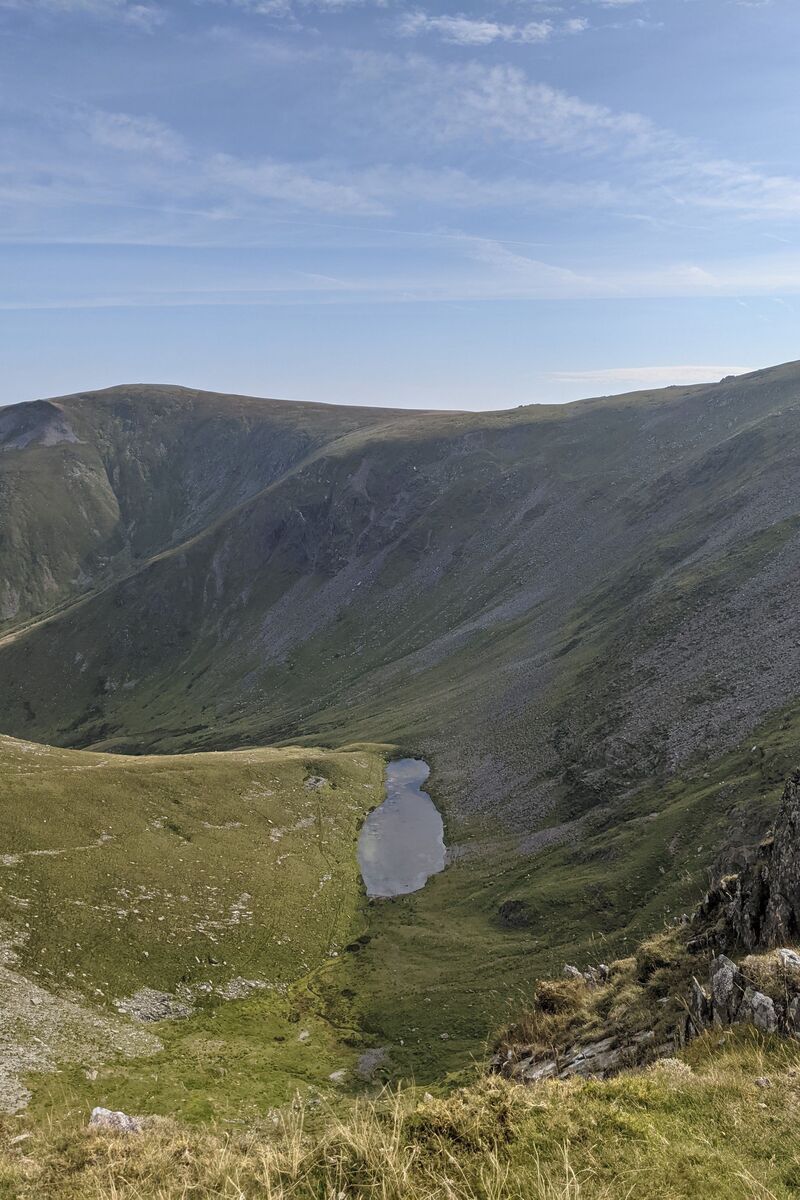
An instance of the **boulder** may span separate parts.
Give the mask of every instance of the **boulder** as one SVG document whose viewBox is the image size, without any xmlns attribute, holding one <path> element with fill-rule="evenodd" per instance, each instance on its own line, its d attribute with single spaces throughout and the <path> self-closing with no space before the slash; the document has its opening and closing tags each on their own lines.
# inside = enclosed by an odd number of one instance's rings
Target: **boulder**
<svg viewBox="0 0 800 1200">
<path fill-rule="evenodd" d="M 130 1116 L 120 1111 L 114 1111 L 101 1107 L 95 1107 L 90 1115 L 89 1127 L 127 1133 L 140 1133 L 143 1127 L 142 1119 Z"/>
<path fill-rule="evenodd" d="M 777 955 L 782 964 L 787 971 L 796 971 L 800 972 L 800 954 L 793 950 L 788 948 L 781 948 L 777 950 Z"/>
</svg>

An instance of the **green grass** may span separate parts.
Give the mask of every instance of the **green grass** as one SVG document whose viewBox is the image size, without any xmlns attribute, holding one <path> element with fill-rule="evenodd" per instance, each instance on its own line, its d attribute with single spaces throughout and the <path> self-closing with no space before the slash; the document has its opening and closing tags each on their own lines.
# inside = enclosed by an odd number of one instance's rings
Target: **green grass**
<svg viewBox="0 0 800 1200">
<path fill-rule="evenodd" d="M 244 1123 L 261 1121 L 299 1095 L 313 1104 L 325 1096 L 329 1102 L 365 1088 L 358 1075 L 358 1059 L 369 1041 L 356 1031 L 345 1041 L 342 1031 L 331 1026 L 305 998 L 301 989 L 289 989 L 287 995 L 210 1003 L 188 1020 L 162 1022 L 152 1027 L 164 1045 L 161 1053 L 143 1058 L 109 1060 L 88 1078 L 83 1064 L 65 1064 L 56 1075 L 42 1075 L 28 1081 L 34 1093 L 29 1115 L 36 1121 L 71 1119 L 80 1124 L 95 1105 L 133 1112 L 176 1117 L 185 1123 Z M 337 1071 L 346 1073 L 338 1085 L 328 1078 Z"/>
<path fill-rule="evenodd" d="M 143 985 L 168 991 L 208 983 L 220 987 L 238 976 L 264 980 L 274 988 L 294 981 L 345 947 L 359 904 L 360 884 L 354 850 L 359 824 L 382 795 L 383 756 L 372 748 L 336 753 L 306 749 L 267 750 L 135 759 L 58 750 L 0 738 L 0 916 L 24 934 L 17 950 L 22 969 L 45 984 L 53 980 L 107 1004 Z"/>
<path fill-rule="evenodd" d="M 356 861 L 357 834 L 365 814 L 382 798 L 385 747 L 361 746 L 337 752 L 308 749 L 257 750 L 163 758 L 130 758 L 60 750 L 0 737 L 0 916 L 5 941 L 13 946 L 15 969 L 51 992 L 115 1014 L 117 1002 L 145 987 L 179 996 L 196 1008 L 194 1017 L 152 1025 L 165 1047 L 155 1058 L 111 1065 L 89 1087 L 81 1063 L 33 1083 L 41 1110 L 109 1100 L 198 1119 L 236 1110 L 261 1112 L 290 1098 L 297 1086 L 327 1086 L 330 1072 L 354 1068 L 362 1037 L 347 1047 L 350 1031 L 336 1029 L 318 1014 L 311 980 L 324 964 L 335 964 L 364 928 L 361 884 Z M 263 985 L 237 1000 L 224 999 L 225 989 L 243 979 Z"/>
<path fill-rule="evenodd" d="M 564 960 L 584 964 L 620 957 L 702 897 L 721 846 L 750 841 L 769 823 L 798 743 L 798 714 L 789 711 L 759 732 L 756 755 L 750 744 L 676 778 L 642 788 L 613 810 L 596 811 L 578 840 L 521 858 L 512 839 L 486 838 L 486 850 L 458 860 L 414 896 L 366 903 L 356 874 L 355 835 L 362 814 L 380 799 L 384 748 L 364 747 L 337 753 L 303 749 L 129 759 L 67 751 L 23 750 L 6 740 L 4 785 L 15 788 L 16 804 L 6 804 L 3 850 L 89 844 L 106 831 L 116 839 L 67 857 L 32 856 L 2 870 L 1 915 L 24 931 L 21 967 L 43 985 L 80 990 L 89 1001 L 102 1005 L 145 984 L 167 990 L 233 978 L 262 978 L 279 986 L 232 1003 L 200 994 L 196 1016 L 157 1027 L 165 1049 L 156 1059 L 118 1061 L 87 1082 L 79 1066 L 33 1083 L 35 1111 L 83 1113 L 95 1103 L 203 1120 L 262 1114 L 300 1091 L 349 1094 L 364 1088 L 354 1069 L 367 1046 L 385 1046 L 388 1058 L 377 1078 L 412 1079 L 425 1086 L 457 1080 L 483 1059 L 496 1030 L 528 1005 L 537 978 L 559 972 Z M 270 832 L 317 816 L 323 803 L 333 847 L 319 845 L 317 823 L 271 841 Z M 142 903 L 125 900 L 127 917 L 107 909 L 108 889 L 144 888 L 156 896 Z M 245 890 L 253 896 L 254 923 L 229 924 L 231 908 Z M 315 899 L 321 877 L 329 871 L 322 851 L 335 856 L 338 874 Z M 291 887 L 283 886 L 276 857 L 293 852 Z M 309 792 L 303 784 L 309 774 L 326 774 L 333 784 Z M 247 803 L 253 811 L 243 815 L 242 795 L 275 791 Z M 197 898 L 214 898 L 213 912 L 199 914 Z M 502 918 L 508 901 L 516 902 L 517 924 Z M 327 1077 L 342 1068 L 348 1075 L 335 1090 Z M 197 914 L 221 925 L 198 933 Z M 37 805 L 22 804 L 36 782 Z M 180 895 L 191 895 L 189 922 Z M 242 821 L 247 828 L 207 828 Z M 311 1032 L 308 1044 L 296 1041 L 302 1029 Z M 23 910 L 11 896 L 30 900 Z"/>
</svg>

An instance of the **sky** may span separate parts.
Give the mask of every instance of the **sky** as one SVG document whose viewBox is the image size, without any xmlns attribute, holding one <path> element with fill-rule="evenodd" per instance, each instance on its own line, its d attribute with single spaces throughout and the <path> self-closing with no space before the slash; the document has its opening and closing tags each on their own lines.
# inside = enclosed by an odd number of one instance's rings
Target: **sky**
<svg viewBox="0 0 800 1200">
<path fill-rule="evenodd" d="M 797 87 L 800 4 L 795 0 L 0 0 L 0 404 L 124 383 L 161 382 L 235 392 L 342 403 L 489 409 L 708 380 L 800 357 L 800 132 Z"/>
</svg>

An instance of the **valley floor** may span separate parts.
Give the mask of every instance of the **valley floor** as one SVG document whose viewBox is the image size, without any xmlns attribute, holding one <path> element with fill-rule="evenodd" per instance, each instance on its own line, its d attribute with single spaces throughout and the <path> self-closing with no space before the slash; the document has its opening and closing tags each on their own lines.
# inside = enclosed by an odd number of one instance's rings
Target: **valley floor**
<svg viewBox="0 0 800 1200">
<path fill-rule="evenodd" d="M 565 960 L 583 965 L 618 956 L 700 899 L 721 846 L 752 843 L 769 824 L 798 743 L 798 715 L 788 711 L 757 733 L 758 751 L 749 744 L 672 779 L 641 787 L 610 810 L 598 809 L 579 839 L 525 855 L 510 835 L 501 843 L 476 828 L 469 849 L 418 894 L 367 904 L 358 877 L 355 847 L 359 823 L 381 797 L 386 746 L 360 746 L 338 752 L 306 748 L 138 758 L 68 751 L 0 738 L 0 771 L 4 800 L 0 810 L 0 917 L 12 960 L 5 963 L 43 1003 L 23 1005 L 13 1030 L 5 1026 L 7 1085 L 40 1121 L 83 1120 L 95 1105 L 192 1122 L 258 1121 L 300 1091 L 308 1098 L 351 1096 L 395 1080 L 456 1086 L 487 1058 L 487 1046 L 499 1027 L 527 1005 L 536 978 L 559 972 Z M 188 1006 L 189 1015 L 136 1026 L 125 1013 L 145 987 Z M 84 1012 L 84 1030 L 63 1047 L 54 1033 L 58 1004 L 75 1004 Z M 147 1044 L 136 1056 L 125 1052 L 130 1031 Z M 362 1073 L 361 1058 L 374 1051 L 375 1070 Z M 86 1037 L 85 1026 L 101 1019 L 107 1026 Z"/>
</svg>

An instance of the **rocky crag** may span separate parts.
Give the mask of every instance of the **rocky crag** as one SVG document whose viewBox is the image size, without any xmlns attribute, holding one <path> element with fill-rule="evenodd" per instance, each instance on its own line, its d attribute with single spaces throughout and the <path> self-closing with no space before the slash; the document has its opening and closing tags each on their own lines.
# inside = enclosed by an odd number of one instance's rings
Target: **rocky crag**
<svg viewBox="0 0 800 1200">
<path fill-rule="evenodd" d="M 721 948 L 740 946 L 750 951 L 766 949 L 800 940 L 800 770 L 796 770 L 787 781 L 774 828 L 761 844 L 752 862 L 740 874 L 724 877 L 708 894 L 695 917 L 698 939 Z"/>
<path fill-rule="evenodd" d="M 764 1033 L 800 1038 L 800 955 L 790 944 L 800 942 L 800 769 L 787 780 L 775 826 L 741 874 L 723 877 L 690 918 L 684 917 L 672 929 L 640 946 L 634 958 L 582 970 L 567 963 L 562 981 L 539 984 L 531 1012 L 502 1037 L 490 1069 L 525 1084 L 548 1078 L 605 1077 L 659 1058 L 670 1057 L 705 1031 L 749 1024 Z M 737 962 L 732 956 L 749 951 Z"/>
</svg>

